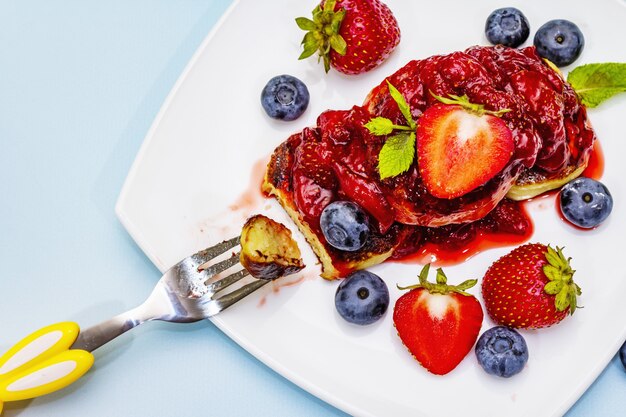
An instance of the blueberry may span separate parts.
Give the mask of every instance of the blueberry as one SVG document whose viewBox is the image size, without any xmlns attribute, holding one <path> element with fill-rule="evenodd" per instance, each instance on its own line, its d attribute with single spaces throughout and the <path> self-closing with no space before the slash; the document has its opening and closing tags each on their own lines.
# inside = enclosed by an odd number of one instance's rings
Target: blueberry
<svg viewBox="0 0 626 417">
<path fill-rule="evenodd" d="M 320 217 L 320 226 L 323 234 L 329 244 L 335 248 L 345 251 L 355 251 L 363 247 L 369 237 L 370 229 L 367 216 L 360 206 L 352 202 L 346 201 L 335 201 L 324 208 Z"/>
<path fill-rule="evenodd" d="M 577 25 L 569 21 L 561 19 L 549 21 L 539 28 L 534 37 L 534 44 L 539 55 L 549 60 L 557 66 L 562 67 L 571 64 L 578 58 L 581 53 L 585 43 L 583 35 Z"/>
<path fill-rule="evenodd" d="M 485 33 L 488 40 L 495 45 L 500 44 L 511 47 L 518 47 L 527 40 L 530 32 L 529 22 L 523 13 L 515 7 L 506 7 L 494 10 L 488 17 L 485 26 Z"/>
<path fill-rule="evenodd" d="M 261 96 L 261 104 L 268 115 L 273 118 L 288 121 L 294 120 L 300 116 L 306 109 L 309 103 L 309 92 L 305 84 L 300 80 L 295 77 L 288 75 L 281 75 L 271 78 L 262 91 Z"/>
<path fill-rule="evenodd" d="M 611 212 L 613 207 L 613 198 L 605 185 L 595 180 L 585 177 L 579 177 L 566 184 L 560 191 L 560 208 L 563 215 L 568 221 L 577 226 L 583 228 L 593 228 L 597 226 L 607 218 Z"/>
<path fill-rule="evenodd" d="M 367 325 L 375 322 L 381 318 L 387 310 L 390 302 L 389 293 L 388 289 L 384 281 L 377 275 L 365 270 L 361 270 L 353 273 L 344 279 L 338 287 L 335 296 L 335 305 L 338 312 L 343 318 L 349 322 L 360 325 Z"/>
<path fill-rule="evenodd" d="M 478 340 L 475 349 L 475 353 L 479 363 L 487 373 L 498 376 L 508 378 L 520 372 L 524 367 L 528 359 L 528 349 L 524 338 L 516 330 L 503 326 L 496 326 L 484 332 Z"/>
<path fill-rule="evenodd" d="M 626 370 L 626 341 L 621 347 L 619 351 L 619 353 L 620 359 L 625 370 Z"/>
</svg>

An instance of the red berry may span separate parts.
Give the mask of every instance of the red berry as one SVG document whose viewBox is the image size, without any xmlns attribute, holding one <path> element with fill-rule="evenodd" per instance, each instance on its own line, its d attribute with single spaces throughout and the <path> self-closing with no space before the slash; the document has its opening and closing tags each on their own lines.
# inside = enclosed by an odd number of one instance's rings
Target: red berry
<svg viewBox="0 0 626 417">
<path fill-rule="evenodd" d="M 313 20 L 301 17 L 296 19 L 298 26 L 307 32 L 302 42 L 304 50 L 300 56 L 301 60 L 318 52 L 319 56 L 323 59 L 326 72 L 332 67 L 345 74 L 357 74 L 368 71 L 379 65 L 388 57 L 398 44 L 400 40 L 400 30 L 397 22 L 390 9 L 379 0 L 326 0 L 313 10 Z"/>
<path fill-rule="evenodd" d="M 418 120 L 417 133 L 417 150 L 419 170 L 427 190 L 435 197 L 451 199 L 462 196 L 490 180 L 508 164 L 515 147 L 511 131 L 500 117 L 485 112 L 480 105 L 474 105 L 461 99 L 461 105 L 451 104 L 438 104 L 428 108 Z M 477 111 L 467 108 L 465 104 L 480 107 Z"/>
<path fill-rule="evenodd" d="M 433 374 L 443 375 L 453 370 L 471 350 L 475 343 L 482 324 L 483 314 L 480 304 L 475 297 L 464 291 L 476 284 L 476 280 L 468 280 L 457 286 L 447 285 L 447 278 L 441 269 L 437 269 L 437 283 L 431 283 L 427 281 L 429 265 L 425 265 L 420 274 L 420 283 L 410 287 L 411 291 L 401 296 L 395 303 L 393 318 L 395 327 L 403 343 L 418 362 Z"/>
<path fill-rule="evenodd" d="M 581 290 L 572 278 L 574 273 L 569 264 L 570 259 L 563 255 L 561 248 L 554 249 L 539 243 L 521 245 L 493 263 L 484 276 L 482 284 L 482 293 L 488 315 L 498 324 L 518 328 L 541 328 L 550 326 L 560 322 L 569 314 L 573 314 L 577 307 L 577 296 L 581 294 Z"/>
</svg>

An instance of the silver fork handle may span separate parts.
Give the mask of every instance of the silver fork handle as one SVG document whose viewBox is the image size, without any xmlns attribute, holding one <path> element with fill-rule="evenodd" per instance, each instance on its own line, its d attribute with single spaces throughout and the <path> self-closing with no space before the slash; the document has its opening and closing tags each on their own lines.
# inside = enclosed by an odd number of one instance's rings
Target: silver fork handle
<svg viewBox="0 0 626 417">
<path fill-rule="evenodd" d="M 91 352 L 126 332 L 145 322 L 153 319 L 153 317 L 146 316 L 144 311 L 141 306 L 126 312 L 112 318 L 83 330 L 81 330 L 76 340 L 71 347 L 74 349 L 82 349 Z"/>
</svg>

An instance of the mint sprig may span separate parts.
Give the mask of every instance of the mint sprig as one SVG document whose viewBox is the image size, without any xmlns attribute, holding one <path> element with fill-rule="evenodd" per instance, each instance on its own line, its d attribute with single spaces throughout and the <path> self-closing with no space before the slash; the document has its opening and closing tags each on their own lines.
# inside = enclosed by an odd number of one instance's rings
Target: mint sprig
<svg viewBox="0 0 626 417">
<path fill-rule="evenodd" d="M 416 135 L 414 131 L 412 132 L 402 132 L 388 138 L 382 148 L 379 154 L 379 163 L 378 167 L 381 179 L 392 177 L 407 171 L 411 165 L 415 157 L 415 151 Z"/>
<path fill-rule="evenodd" d="M 567 80 L 569 84 L 573 87 L 583 105 L 590 108 L 594 108 L 604 101 L 621 92 L 626 92 L 626 63 L 593 63 L 580 66 L 568 73 Z"/>
<path fill-rule="evenodd" d="M 372 119 L 364 125 L 374 136 L 386 136 L 391 134 L 395 131 L 399 131 L 394 135 L 387 138 L 379 153 L 378 170 L 381 179 L 394 177 L 408 171 L 415 157 L 416 137 L 416 124 L 410 112 L 410 107 L 400 92 L 387 80 L 388 88 L 391 96 L 397 104 L 408 125 L 396 125 L 390 119 L 383 117 L 376 117 Z"/>
</svg>

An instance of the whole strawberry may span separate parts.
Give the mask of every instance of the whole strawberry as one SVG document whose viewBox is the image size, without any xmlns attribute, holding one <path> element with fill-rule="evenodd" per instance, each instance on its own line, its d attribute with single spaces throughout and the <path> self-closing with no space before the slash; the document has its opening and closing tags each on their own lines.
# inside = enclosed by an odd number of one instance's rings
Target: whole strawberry
<svg viewBox="0 0 626 417">
<path fill-rule="evenodd" d="M 444 375 L 453 370 L 471 350 L 478 337 L 483 318 L 481 305 L 476 298 L 464 291 L 475 285 L 478 280 L 468 280 L 456 286 L 448 285 L 446 276 L 441 269 L 437 269 L 436 283 L 429 283 L 427 279 L 430 265 L 426 264 L 419 275 L 419 284 L 399 289 L 412 289 L 403 295 L 396 301 L 394 308 L 393 321 L 400 338 L 411 354 L 418 360 L 420 364 L 433 374 Z"/>
<path fill-rule="evenodd" d="M 311 56 L 317 52 L 324 63 L 324 67 L 327 73 L 331 66 L 346 74 L 358 74 L 372 69 L 384 61 L 398 44 L 400 40 L 400 30 L 397 22 L 390 9 L 379 0 L 325 0 L 313 10 L 313 20 L 302 17 L 295 19 L 298 26 L 307 32 L 302 41 L 303 51 L 298 59 L 303 59 Z"/>
<path fill-rule="evenodd" d="M 538 243 L 521 245 L 493 263 L 484 276 L 482 284 L 482 293 L 486 309 L 490 317 L 499 324 L 517 328 L 544 328 L 560 322 L 569 314 L 573 314 L 577 307 L 577 296 L 581 294 L 581 289 L 573 280 L 574 271 L 570 266 L 570 258 L 565 258 L 560 247 L 554 248 Z"/>
</svg>

